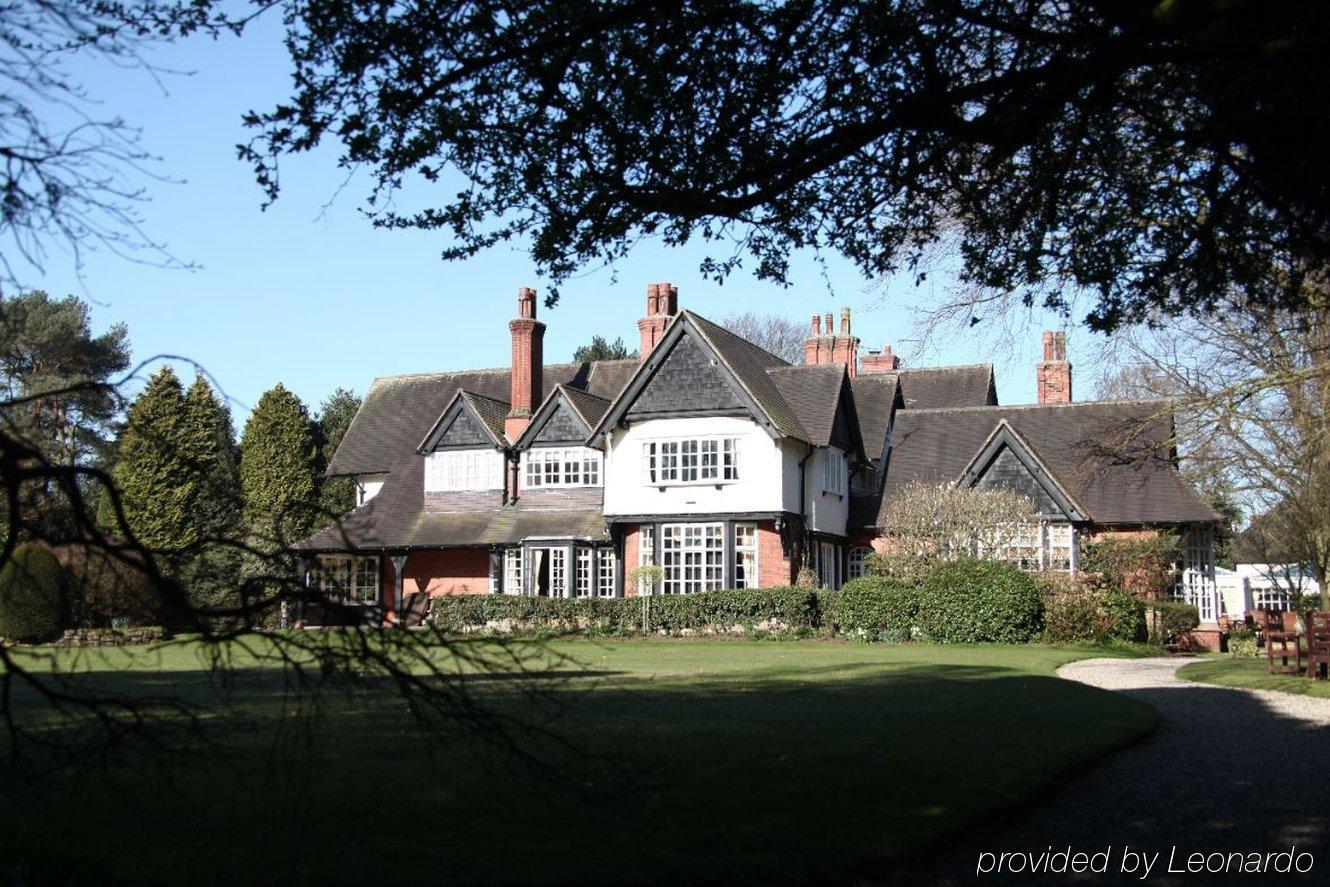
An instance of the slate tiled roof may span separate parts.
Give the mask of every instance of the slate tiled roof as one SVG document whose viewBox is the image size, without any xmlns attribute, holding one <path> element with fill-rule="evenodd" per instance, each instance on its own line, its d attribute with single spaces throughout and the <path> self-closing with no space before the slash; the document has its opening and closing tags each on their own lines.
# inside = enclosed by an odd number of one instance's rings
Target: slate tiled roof
<svg viewBox="0 0 1330 887">
<path fill-rule="evenodd" d="M 867 455 L 876 461 L 881 458 L 885 448 L 887 431 L 891 421 L 892 407 L 898 391 L 899 382 L 897 373 L 881 373 L 860 374 L 851 381 L 860 428 L 860 432 Z"/>
<path fill-rule="evenodd" d="M 997 405 L 997 398 L 992 364 L 975 365 L 899 370 L 898 376 L 905 409 L 930 409 Z"/>
<path fill-rule="evenodd" d="M 787 401 L 768 370 L 790 366 L 786 361 L 701 316 L 684 310 L 680 315 L 686 315 L 743 385 L 781 433 L 799 440 L 811 441 L 810 433 L 803 425 L 795 411 Z"/>
<path fill-rule="evenodd" d="M 1176 473 L 1171 450 L 1172 413 L 1166 401 L 1110 401 L 1065 404 L 901 410 L 896 417 L 882 501 L 889 501 L 893 494 L 913 482 L 938 483 L 956 481 L 1003 418 L 1017 431 L 1093 521 L 1100 524 L 1127 524 L 1213 521 L 1218 517 Z"/>
<path fill-rule="evenodd" d="M 490 510 L 428 514 L 423 507 L 423 460 L 416 457 L 400 460 L 392 471 L 381 492 L 368 503 L 350 512 L 336 524 L 320 531 L 294 547 L 308 551 L 406 549 L 421 547 L 470 547 L 515 543 L 530 537 L 557 537 L 607 541 L 603 516 L 600 510 L 523 509 L 519 506 L 498 506 Z"/>
<path fill-rule="evenodd" d="M 497 399 L 463 389 L 460 395 L 473 409 L 491 433 L 501 442 L 504 438 L 504 425 L 506 417 L 511 408 L 507 400 Z"/>
<path fill-rule="evenodd" d="M 384 377 L 373 383 L 328 468 L 328 474 L 362 474 L 389 471 L 403 452 L 411 452 L 433 425 L 442 411 L 459 390 L 503 402 L 510 396 L 510 370 L 494 369 Z M 546 365 L 544 369 L 544 397 L 558 384 L 564 384 L 610 400 L 616 395 L 639 365 L 636 359 Z"/>
<path fill-rule="evenodd" d="M 597 396 L 575 388 L 564 386 L 563 390 L 569 402 L 590 428 L 594 428 L 600 421 L 610 406 L 610 399 Z"/>
<path fill-rule="evenodd" d="M 845 366 L 839 364 L 815 366 L 783 366 L 770 368 L 766 370 L 792 413 L 805 431 L 807 442 L 820 446 L 827 446 L 830 442 L 839 399 L 838 395 L 845 376 Z"/>
</svg>

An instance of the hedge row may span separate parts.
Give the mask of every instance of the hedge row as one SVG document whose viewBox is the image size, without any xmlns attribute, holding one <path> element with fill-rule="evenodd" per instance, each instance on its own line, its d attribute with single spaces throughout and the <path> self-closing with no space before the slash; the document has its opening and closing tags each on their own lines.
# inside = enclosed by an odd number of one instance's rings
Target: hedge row
<svg viewBox="0 0 1330 887">
<path fill-rule="evenodd" d="M 609 634 L 637 633 L 647 631 L 732 633 L 762 631 L 812 632 L 820 629 L 827 593 L 804 588 L 783 587 L 754 590 L 722 590 L 695 594 L 607 599 L 590 598 L 566 599 L 494 595 L 466 595 L 437 597 L 431 603 L 431 622 L 443 630 L 462 632 L 525 632 L 541 630 Z"/>
<path fill-rule="evenodd" d="M 1028 642 L 1036 637 L 1042 625 L 1042 605 L 1032 580 L 1011 565 L 988 562 L 964 562 L 937 568 L 921 586 L 876 576 L 853 580 L 836 592 L 787 587 L 752 590 L 725 590 L 694 594 L 614 599 L 556 599 L 490 595 L 437 597 L 432 603 L 431 622 L 444 630 L 462 632 L 518 632 L 545 631 L 615 634 L 650 632 L 683 633 L 823 632 L 871 640 L 903 641 L 916 637 L 939 642 Z"/>
</svg>

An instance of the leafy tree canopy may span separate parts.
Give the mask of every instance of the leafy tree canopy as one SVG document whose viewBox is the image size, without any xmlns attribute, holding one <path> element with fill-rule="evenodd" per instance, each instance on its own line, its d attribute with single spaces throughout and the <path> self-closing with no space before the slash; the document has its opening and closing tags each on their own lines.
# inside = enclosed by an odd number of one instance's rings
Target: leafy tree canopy
<svg viewBox="0 0 1330 887">
<path fill-rule="evenodd" d="M 941 242 L 953 247 L 964 283 L 1067 311 L 1082 290 L 1092 298 L 1087 320 L 1108 329 L 1158 308 L 1171 312 L 1210 308 L 1217 293 L 1236 289 L 1252 299 L 1297 305 L 1302 278 L 1323 268 L 1330 254 L 1330 168 L 1320 156 L 1330 124 L 1323 93 L 1330 76 L 1330 5 L 1320 0 L 1177 0 L 1065 3 L 1025 0 L 890 0 L 773 2 L 593 0 L 515 5 L 473 0 L 395 5 L 358 0 L 331 5 L 290 0 L 285 7 L 295 86 L 289 99 L 246 120 L 257 134 L 242 150 L 271 199 L 278 195 L 278 160 L 338 140 L 343 164 L 372 170 L 378 186 L 368 209 L 382 227 L 446 230 L 455 238 L 445 257 L 463 257 L 515 236 L 528 237 L 533 260 L 557 284 L 585 264 L 613 261 L 646 236 L 676 245 L 697 237 L 718 245 L 701 270 L 719 280 L 750 259 L 757 276 L 783 282 L 795 248 L 839 250 L 871 278 L 913 267 Z M 439 205 L 418 210 L 394 209 L 393 191 L 421 181 L 434 184 Z"/>
<path fill-rule="evenodd" d="M 580 362 L 602 360 L 614 360 L 639 357 L 637 350 L 629 350 L 620 336 L 612 343 L 602 336 L 594 335 L 590 343 L 577 348 L 573 355 L 573 362 Z"/>
</svg>

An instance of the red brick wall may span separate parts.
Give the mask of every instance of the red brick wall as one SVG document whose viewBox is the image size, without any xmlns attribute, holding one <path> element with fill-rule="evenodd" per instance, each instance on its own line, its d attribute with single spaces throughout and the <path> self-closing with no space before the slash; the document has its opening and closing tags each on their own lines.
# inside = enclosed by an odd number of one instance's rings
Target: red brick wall
<svg viewBox="0 0 1330 887">
<path fill-rule="evenodd" d="M 431 597 L 442 595 L 490 593 L 489 576 L 489 551 L 485 549 L 459 549 L 455 550 L 427 550 L 411 552 L 406 565 L 403 592 L 404 596 L 425 590 Z M 390 561 L 384 556 L 384 602 L 387 607 L 391 605 L 395 579 Z"/>
<path fill-rule="evenodd" d="M 634 569 L 639 565 L 639 533 L 640 529 L 638 525 L 628 525 L 624 537 L 623 569 L 624 583 L 624 596 L 637 596 L 637 588 L 635 584 L 629 581 L 629 577 Z"/>
<path fill-rule="evenodd" d="M 792 584 L 791 565 L 783 553 L 780 536 L 774 527 L 774 523 L 768 522 L 758 524 L 758 573 L 761 587 L 786 586 Z"/>
</svg>

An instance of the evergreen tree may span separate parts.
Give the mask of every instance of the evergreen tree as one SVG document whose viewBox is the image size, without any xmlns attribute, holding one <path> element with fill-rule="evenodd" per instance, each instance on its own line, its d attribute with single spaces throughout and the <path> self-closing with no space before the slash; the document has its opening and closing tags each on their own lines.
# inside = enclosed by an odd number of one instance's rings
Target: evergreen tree
<svg viewBox="0 0 1330 887">
<path fill-rule="evenodd" d="M 320 451 L 320 470 L 326 470 L 361 404 L 361 399 L 353 391 L 339 387 L 321 404 L 317 419 Z M 356 486 L 354 478 L 349 476 L 325 477 L 321 478 L 321 492 L 320 499 L 323 521 L 340 516 L 356 506 Z"/>
<path fill-rule="evenodd" d="M 576 349 L 573 356 L 573 362 L 583 362 L 599 360 L 616 360 L 638 357 L 638 351 L 627 348 L 621 336 L 612 343 L 602 336 L 593 335 L 591 342 Z"/>
<path fill-rule="evenodd" d="M 131 406 L 118 445 L 113 477 L 121 497 L 128 527 L 142 544 L 169 559 L 196 544 L 200 538 L 198 525 L 191 510 L 198 497 L 190 478 L 192 473 L 182 445 L 186 437 L 185 398 L 179 379 L 168 365 L 152 376 L 148 384 Z"/>
<path fill-rule="evenodd" d="M 294 574 L 294 561 L 278 556 L 290 545 L 308 535 L 316 524 L 319 502 L 319 454 L 314 426 L 303 403 L 283 385 L 279 384 L 262 395 L 245 426 L 241 442 L 240 478 L 244 507 L 243 512 L 248 544 L 254 554 L 248 560 L 245 571 L 248 578 Z"/>
<path fill-rule="evenodd" d="M 211 609 L 236 606 L 240 560 L 237 544 L 241 539 L 241 502 L 238 455 L 230 412 L 203 376 L 199 374 L 186 394 L 184 401 L 184 423 L 180 454 L 189 471 L 186 481 L 190 497 L 189 510 L 200 545 L 181 565 L 182 578 L 191 602 L 196 608 Z"/>
</svg>

